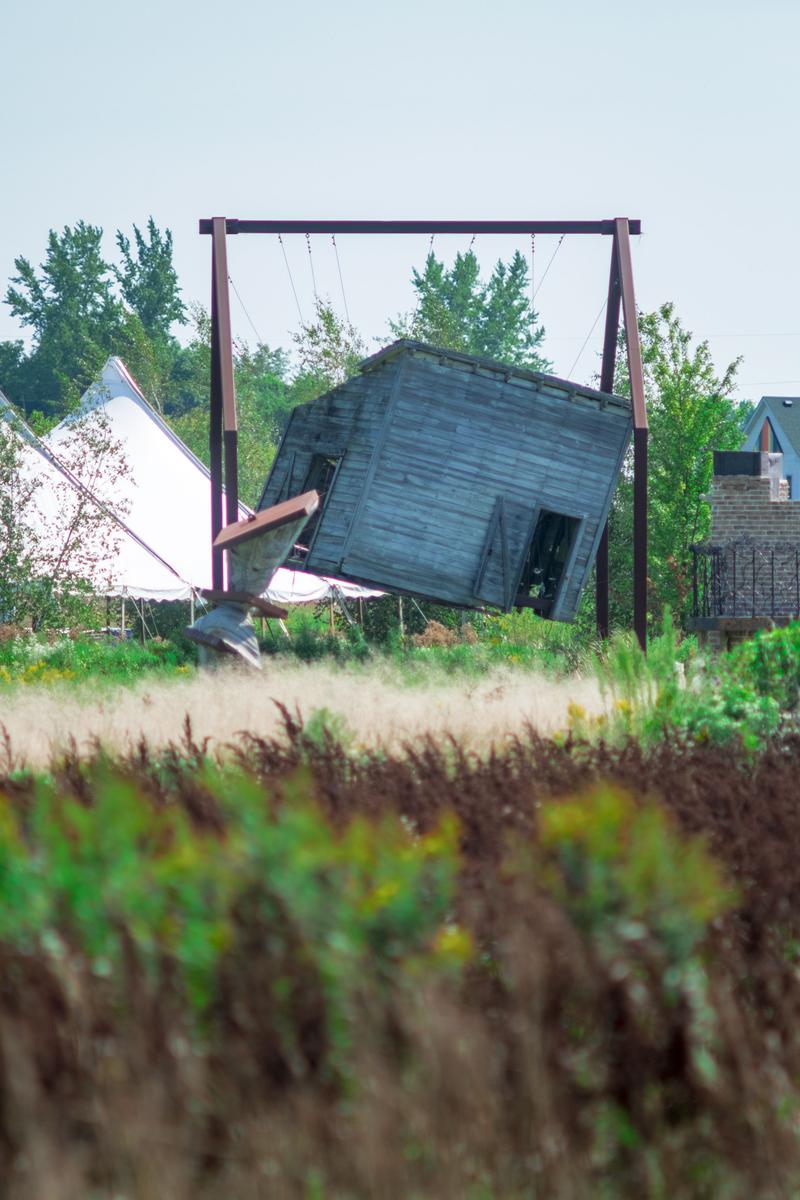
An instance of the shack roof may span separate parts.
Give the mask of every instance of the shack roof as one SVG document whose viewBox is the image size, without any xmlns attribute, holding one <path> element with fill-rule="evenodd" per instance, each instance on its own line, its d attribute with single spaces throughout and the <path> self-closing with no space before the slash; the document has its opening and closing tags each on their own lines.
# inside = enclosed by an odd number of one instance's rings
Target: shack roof
<svg viewBox="0 0 800 1200">
<path fill-rule="evenodd" d="M 362 373 L 367 373 L 383 363 L 399 356 L 421 354 L 436 358 L 441 364 L 445 363 L 468 370 L 472 373 L 485 374 L 490 377 L 500 376 L 506 382 L 512 379 L 536 391 L 546 388 L 557 390 L 597 402 L 600 407 L 613 406 L 630 414 L 631 408 L 630 399 L 611 393 L 607 393 L 545 373 L 474 356 L 454 350 L 444 349 L 411 339 L 400 339 L 360 362 L 359 367 Z"/>
</svg>

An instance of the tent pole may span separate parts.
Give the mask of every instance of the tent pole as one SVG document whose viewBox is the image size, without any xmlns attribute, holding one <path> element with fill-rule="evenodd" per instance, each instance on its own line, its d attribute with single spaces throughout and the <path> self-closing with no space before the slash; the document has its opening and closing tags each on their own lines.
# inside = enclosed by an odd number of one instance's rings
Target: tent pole
<svg viewBox="0 0 800 1200">
<path fill-rule="evenodd" d="M 125 595 L 123 592 L 121 603 L 121 636 L 124 641 L 126 629 L 126 600 Z"/>
</svg>

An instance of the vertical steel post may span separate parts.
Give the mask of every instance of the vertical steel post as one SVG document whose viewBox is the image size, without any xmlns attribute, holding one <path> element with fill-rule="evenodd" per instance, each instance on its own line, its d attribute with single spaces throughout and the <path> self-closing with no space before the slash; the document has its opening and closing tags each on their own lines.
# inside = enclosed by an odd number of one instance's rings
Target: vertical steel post
<svg viewBox="0 0 800 1200">
<path fill-rule="evenodd" d="M 626 340 L 634 428 L 633 573 L 634 629 L 642 649 L 646 650 L 647 628 L 648 488 L 648 425 L 645 399 L 643 369 L 633 282 L 629 223 L 627 218 L 616 218 L 615 233 Z"/>
<path fill-rule="evenodd" d="M 209 450 L 210 458 L 212 571 L 212 587 L 217 590 L 224 588 L 223 563 L 223 552 L 213 549 L 213 542 L 223 526 L 223 473 L 222 450 L 222 396 L 220 366 L 220 337 L 217 295 L 216 260 L 214 244 L 218 236 L 216 219 L 213 223 L 212 252 L 211 317 L 211 365 L 210 398 Z"/>
<path fill-rule="evenodd" d="M 230 524 L 238 519 L 238 434 L 233 374 L 232 339 L 228 278 L 225 218 L 217 217 L 212 221 L 211 373 L 210 456 L 211 482 L 211 521 L 212 543 L 223 526 L 223 444 L 224 440 L 225 523 Z M 212 550 L 212 584 L 215 589 L 224 587 L 223 552 Z"/>
<path fill-rule="evenodd" d="M 612 242 L 612 248 L 600 385 L 600 390 L 609 393 L 613 391 L 614 384 L 621 295 L 618 257 L 615 237 Z M 609 578 L 608 523 L 606 522 L 599 542 L 596 560 L 596 627 L 599 638 L 607 638 L 609 631 Z"/>
</svg>

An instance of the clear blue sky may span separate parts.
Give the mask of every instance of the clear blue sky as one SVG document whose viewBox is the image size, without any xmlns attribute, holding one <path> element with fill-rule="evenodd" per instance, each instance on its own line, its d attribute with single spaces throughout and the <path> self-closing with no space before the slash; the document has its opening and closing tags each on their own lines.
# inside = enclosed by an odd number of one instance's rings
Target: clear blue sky
<svg viewBox="0 0 800 1200">
<path fill-rule="evenodd" d="M 145 223 L 149 214 L 174 232 L 177 265 L 187 298 L 208 303 L 210 241 L 195 232 L 199 216 L 479 218 L 640 216 L 645 233 L 634 247 L 637 300 L 645 310 L 672 299 L 688 328 L 710 340 L 718 365 L 743 353 L 741 395 L 800 391 L 800 156 L 798 152 L 800 5 L 794 0 L 678 0 L 672 3 L 410 0 L 402 6 L 352 0 L 212 5 L 204 0 L 31 2 L 3 7 L 3 75 L 0 279 L 5 287 L 16 253 L 40 261 L 48 229 L 84 218 L 105 227 L 110 256 L 114 229 Z M 586 381 L 596 369 L 597 336 L 572 366 L 604 298 L 609 247 L 604 238 L 566 240 L 537 299 L 555 369 Z M 425 241 L 412 239 L 339 239 L 350 316 L 370 339 L 385 333 L 387 317 L 411 306 L 410 268 L 424 258 Z M 298 317 L 282 258 L 273 238 L 231 239 L 231 272 L 257 330 L 269 344 L 287 344 Z M 311 310 L 312 290 L 305 243 L 295 238 L 287 247 L 305 316 Z M 338 304 L 340 293 L 329 239 L 313 240 L 318 283 Z M 514 248 L 512 242 L 478 238 L 474 248 L 485 265 Z M 536 269 L 540 275 L 556 243 L 537 238 Z M 19 334 L 5 305 L 0 308 L 0 338 Z M 234 296 L 236 330 L 253 341 L 252 331 Z M 437 248 L 448 256 L 465 247 L 459 239 L 438 239 Z"/>
</svg>

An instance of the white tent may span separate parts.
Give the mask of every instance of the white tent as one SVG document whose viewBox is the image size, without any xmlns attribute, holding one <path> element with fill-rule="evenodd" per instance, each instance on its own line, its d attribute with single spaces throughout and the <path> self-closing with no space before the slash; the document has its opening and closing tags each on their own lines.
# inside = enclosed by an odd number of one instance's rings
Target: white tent
<svg viewBox="0 0 800 1200">
<path fill-rule="evenodd" d="M 105 364 L 100 382 L 87 390 L 76 413 L 66 418 L 44 439 L 46 448 L 57 455 L 69 440 L 71 423 L 94 409 L 103 409 L 112 437 L 121 443 L 130 476 L 117 482 L 123 498 L 123 523 L 151 553 L 151 558 L 123 563 L 118 573 L 129 596 L 151 599 L 187 599 L 192 590 L 211 586 L 210 473 L 203 463 L 193 454 L 146 400 L 121 359 L 112 356 Z M 265 595 L 275 603 L 300 603 L 319 600 L 337 592 L 347 597 L 381 595 L 346 583 L 280 568 Z M 163 565 L 174 571 L 171 587 L 164 589 Z M 240 504 L 240 513 L 243 518 L 251 511 Z"/>
<path fill-rule="evenodd" d="M 81 489 L 80 483 L 16 413 L 4 395 L 0 391 L 0 418 L 15 441 L 22 485 L 29 498 L 26 515 L 35 543 L 44 552 L 56 550 L 65 537 L 65 531 Z M 89 581 L 102 595 L 134 595 L 138 598 L 161 599 L 190 594 L 189 586 L 121 521 L 115 521 L 113 527 L 113 560 L 100 561 L 90 553 L 89 558 L 94 560 L 88 571 Z M 147 591 L 138 589 L 137 582 L 147 581 Z M 93 507 L 97 500 L 84 492 Z"/>
</svg>

